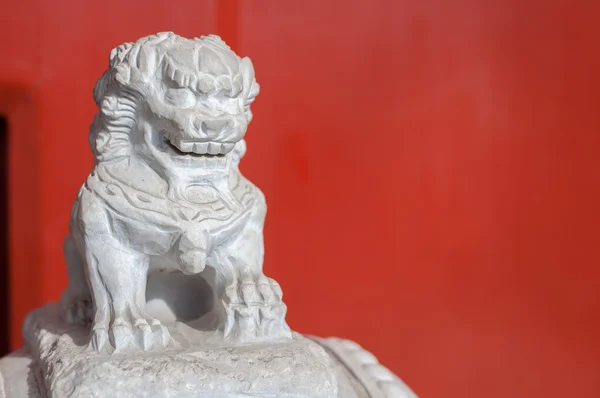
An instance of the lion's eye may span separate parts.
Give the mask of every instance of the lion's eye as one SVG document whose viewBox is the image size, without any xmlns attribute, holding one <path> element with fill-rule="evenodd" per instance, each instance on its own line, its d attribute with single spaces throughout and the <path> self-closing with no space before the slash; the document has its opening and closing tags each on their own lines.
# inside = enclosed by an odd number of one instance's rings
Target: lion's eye
<svg viewBox="0 0 600 398">
<path fill-rule="evenodd" d="M 170 88 L 166 90 L 165 96 L 165 100 L 170 104 L 179 108 L 187 108 L 191 107 L 195 104 L 196 100 L 195 95 L 189 89 L 185 88 Z"/>
</svg>

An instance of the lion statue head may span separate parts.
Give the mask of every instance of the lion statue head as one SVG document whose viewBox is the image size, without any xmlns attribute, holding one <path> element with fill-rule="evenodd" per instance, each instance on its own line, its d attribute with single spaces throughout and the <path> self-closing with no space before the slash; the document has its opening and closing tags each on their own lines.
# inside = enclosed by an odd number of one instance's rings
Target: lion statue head
<svg viewBox="0 0 600 398">
<path fill-rule="evenodd" d="M 115 48 L 110 54 L 109 67 L 94 86 L 94 99 L 99 109 L 90 128 L 90 142 L 97 164 L 117 159 L 135 157 L 143 160 L 155 169 L 163 171 L 182 168 L 191 169 L 197 168 L 197 158 L 225 157 L 230 156 L 236 164 L 245 152 L 244 136 L 252 116 L 250 105 L 259 93 L 259 86 L 255 80 L 253 66 L 249 58 L 240 58 L 217 36 L 212 35 L 191 39 L 184 38 L 170 32 L 165 32 L 143 38 L 134 43 L 126 43 Z"/>
</svg>

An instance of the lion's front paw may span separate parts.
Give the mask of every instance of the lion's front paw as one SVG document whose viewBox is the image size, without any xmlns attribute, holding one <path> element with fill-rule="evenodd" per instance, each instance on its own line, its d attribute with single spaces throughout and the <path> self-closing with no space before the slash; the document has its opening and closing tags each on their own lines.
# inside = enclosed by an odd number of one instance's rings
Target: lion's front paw
<svg viewBox="0 0 600 398">
<path fill-rule="evenodd" d="M 94 325 L 90 342 L 90 348 L 98 352 L 107 351 L 111 353 L 129 350 L 141 350 L 164 349 L 171 345 L 175 344 L 167 328 L 155 319 L 146 319 L 142 317 L 135 319 L 127 319 L 123 317 L 117 317 L 108 328 L 101 324 Z"/>
<path fill-rule="evenodd" d="M 286 339 L 291 337 L 291 332 L 285 320 L 286 306 L 282 301 L 282 290 L 274 280 L 262 275 L 256 279 L 249 276 L 243 279 L 241 283 L 229 286 L 226 291 L 229 302 L 224 304 L 227 315 L 224 332 L 225 338 L 240 342 L 263 340 Z"/>
</svg>

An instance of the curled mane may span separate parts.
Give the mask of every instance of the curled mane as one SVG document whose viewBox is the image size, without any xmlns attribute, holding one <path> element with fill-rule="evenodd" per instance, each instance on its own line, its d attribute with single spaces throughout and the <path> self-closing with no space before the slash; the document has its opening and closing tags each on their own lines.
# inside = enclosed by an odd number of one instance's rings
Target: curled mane
<svg viewBox="0 0 600 398">
<path fill-rule="evenodd" d="M 193 39 L 186 39 L 169 32 L 163 32 L 140 39 L 134 43 L 125 43 L 113 49 L 110 54 L 108 70 L 97 80 L 93 92 L 93 97 L 98 109 L 89 130 L 89 140 L 96 163 L 129 157 L 132 149 L 132 135 L 135 131 L 138 117 L 138 108 L 145 96 L 148 85 L 158 77 L 161 80 L 182 80 L 178 83 L 197 84 L 201 92 L 210 93 L 221 90 L 228 90 L 233 96 L 241 91 L 249 121 L 253 117 L 249 107 L 259 92 L 259 86 L 255 79 L 253 66 L 248 57 L 240 58 L 217 36 L 212 35 Z M 201 65 L 182 65 L 186 67 L 194 67 L 199 71 L 192 75 L 182 73 L 178 64 L 182 60 L 174 60 L 168 51 L 180 45 L 185 45 L 199 53 L 196 62 Z M 217 76 L 201 64 L 206 62 L 203 58 L 220 58 L 218 62 L 207 63 L 219 66 L 219 61 L 226 66 L 226 74 Z M 235 148 L 245 148 L 242 143 Z M 244 150 L 238 156 L 242 158 Z"/>
</svg>

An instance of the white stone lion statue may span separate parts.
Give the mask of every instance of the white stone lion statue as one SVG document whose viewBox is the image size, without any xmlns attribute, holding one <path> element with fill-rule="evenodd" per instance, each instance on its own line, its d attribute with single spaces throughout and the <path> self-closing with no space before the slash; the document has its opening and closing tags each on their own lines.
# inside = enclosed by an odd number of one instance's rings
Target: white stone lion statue
<svg viewBox="0 0 600 398">
<path fill-rule="evenodd" d="M 239 173 L 238 164 L 245 151 L 244 135 L 252 118 L 250 106 L 259 91 L 250 58 L 240 58 L 217 36 L 187 39 L 171 33 L 161 33 L 118 46 L 110 53 L 110 66 L 94 87 L 94 99 L 99 108 L 90 129 L 90 141 L 96 163 L 73 205 L 69 234 L 63 247 L 68 267 L 69 284 L 61 299 L 67 321 L 78 324 L 92 323 L 91 345 L 98 351 L 106 347 L 118 349 L 136 346 L 143 349 L 169 345 L 169 331 L 146 312 L 146 282 L 148 273 L 174 270 L 189 274 L 201 273 L 207 266 L 217 271 L 214 286 L 216 304 L 221 306 L 219 327 L 229 339 L 237 341 L 290 338 L 290 330 L 285 322 L 286 307 L 281 300 L 282 292 L 278 284 L 263 275 L 263 226 L 266 210 L 265 200 L 260 190 Z"/>
<path fill-rule="evenodd" d="M 267 208 L 261 191 L 241 175 L 238 166 L 245 151 L 244 135 L 252 116 L 250 105 L 259 91 L 250 59 L 239 57 L 217 36 L 188 39 L 169 33 L 161 33 L 119 46 L 111 52 L 109 68 L 97 82 L 93 95 L 99 109 L 90 128 L 90 142 L 95 158 L 95 166 L 79 192 L 71 213 L 70 232 L 63 244 L 70 281 L 58 304 L 52 303 L 32 311 L 23 324 L 25 346 L 0 360 L 0 398 L 153 397 L 176 397 L 417 398 L 405 384 L 358 344 L 344 339 L 308 337 L 290 330 L 285 320 L 286 309 L 279 284 L 263 275 L 263 225 Z"/>
</svg>

